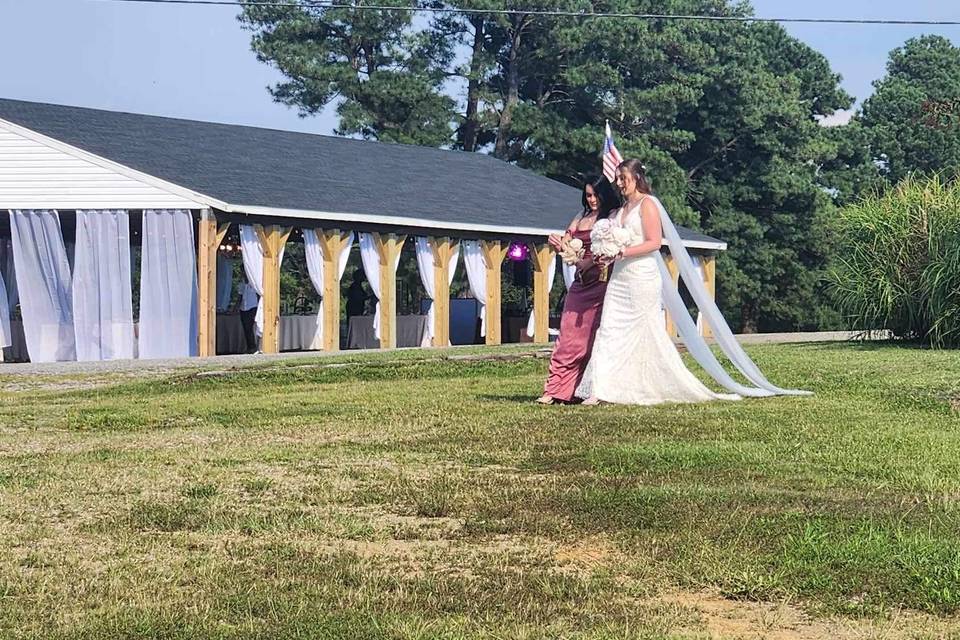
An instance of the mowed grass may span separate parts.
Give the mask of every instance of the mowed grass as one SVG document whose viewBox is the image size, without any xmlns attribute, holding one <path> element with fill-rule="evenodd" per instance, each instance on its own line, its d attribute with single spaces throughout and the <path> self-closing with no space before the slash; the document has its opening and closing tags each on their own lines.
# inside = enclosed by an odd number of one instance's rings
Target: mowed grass
<svg viewBox="0 0 960 640">
<path fill-rule="evenodd" d="M 960 353 L 874 345 L 752 346 L 755 361 L 777 384 L 813 389 L 816 396 L 655 407 L 543 407 L 531 403 L 541 390 L 547 362 L 507 348 L 503 360 L 448 360 L 426 351 L 297 361 L 216 375 L 177 372 L 137 379 L 99 374 L 91 386 L 78 377 L 32 381 L 0 377 L 0 516 L 0 636 L 42 638 L 531 638 L 788 637 L 946 637 L 960 632 Z"/>
</svg>

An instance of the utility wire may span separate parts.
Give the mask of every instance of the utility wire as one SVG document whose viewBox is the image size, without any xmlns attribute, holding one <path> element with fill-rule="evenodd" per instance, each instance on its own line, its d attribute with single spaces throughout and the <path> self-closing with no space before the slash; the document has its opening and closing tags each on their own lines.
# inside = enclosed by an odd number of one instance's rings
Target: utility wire
<svg viewBox="0 0 960 640">
<path fill-rule="evenodd" d="M 873 25 L 960 26 L 960 20 L 869 19 L 843 18 L 793 18 L 680 14 L 626 13 L 528 9 L 488 9 L 344 4 L 333 2 L 295 2 L 287 0 L 87 0 L 97 2 L 172 5 L 274 7 L 332 9 L 350 9 L 358 11 L 387 11 L 429 13 L 449 13 L 495 15 L 519 15 L 557 17 L 596 18 L 623 18 L 651 20 L 777 23 Z"/>
</svg>

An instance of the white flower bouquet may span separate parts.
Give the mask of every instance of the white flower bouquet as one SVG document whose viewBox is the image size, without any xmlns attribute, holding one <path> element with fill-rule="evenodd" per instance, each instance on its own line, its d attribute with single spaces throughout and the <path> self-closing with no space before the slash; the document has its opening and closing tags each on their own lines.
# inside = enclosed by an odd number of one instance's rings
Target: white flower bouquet
<svg viewBox="0 0 960 640">
<path fill-rule="evenodd" d="M 602 259 L 601 280 L 606 281 L 608 276 L 608 263 L 619 255 L 624 249 L 632 244 L 633 234 L 628 230 L 607 219 L 600 219 L 594 225 L 591 232 L 591 250 L 593 255 Z"/>
</svg>

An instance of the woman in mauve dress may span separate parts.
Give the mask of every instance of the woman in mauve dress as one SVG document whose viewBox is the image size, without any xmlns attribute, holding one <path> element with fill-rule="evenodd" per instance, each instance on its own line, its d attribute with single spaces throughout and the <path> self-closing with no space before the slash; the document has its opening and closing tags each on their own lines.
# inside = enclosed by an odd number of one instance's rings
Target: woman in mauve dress
<svg viewBox="0 0 960 640">
<path fill-rule="evenodd" d="M 601 313 L 607 282 L 599 280 L 599 267 L 594 265 L 590 248 L 590 233 L 597 219 L 605 218 L 620 205 L 619 198 L 605 177 L 599 177 L 587 181 L 584 185 L 582 195 L 583 210 L 569 225 L 564 235 L 550 234 L 549 243 L 559 251 L 566 238 L 578 238 L 583 242 L 584 256 L 577 264 L 574 282 L 566 294 L 561 319 L 559 337 L 552 355 L 544 393 L 536 402 L 543 404 L 565 403 L 575 401 L 575 392 L 587 365 L 592 349 L 594 337 L 600 322 Z"/>
</svg>

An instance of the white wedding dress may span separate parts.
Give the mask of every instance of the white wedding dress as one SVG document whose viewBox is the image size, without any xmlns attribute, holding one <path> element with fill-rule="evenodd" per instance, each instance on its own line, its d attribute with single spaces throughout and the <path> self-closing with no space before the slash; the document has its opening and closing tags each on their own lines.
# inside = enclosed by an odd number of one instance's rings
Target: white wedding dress
<svg viewBox="0 0 960 640">
<path fill-rule="evenodd" d="M 649 405 L 671 402 L 699 402 L 713 400 L 738 400 L 741 396 L 733 394 L 716 394 L 706 387 L 686 368 L 674 343 L 666 330 L 661 300 L 663 282 L 655 254 L 622 259 L 614 263 L 605 295 L 600 324 L 594 343 L 592 355 L 576 395 L 582 398 L 593 396 L 610 403 Z M 640 210 L 641 201 L 629 211 L 620 210 L 614 219 L 615 223 L 629 230 L 633 237 L 628 246 L 640 244 L 644 239 Z"/>
</svg>

